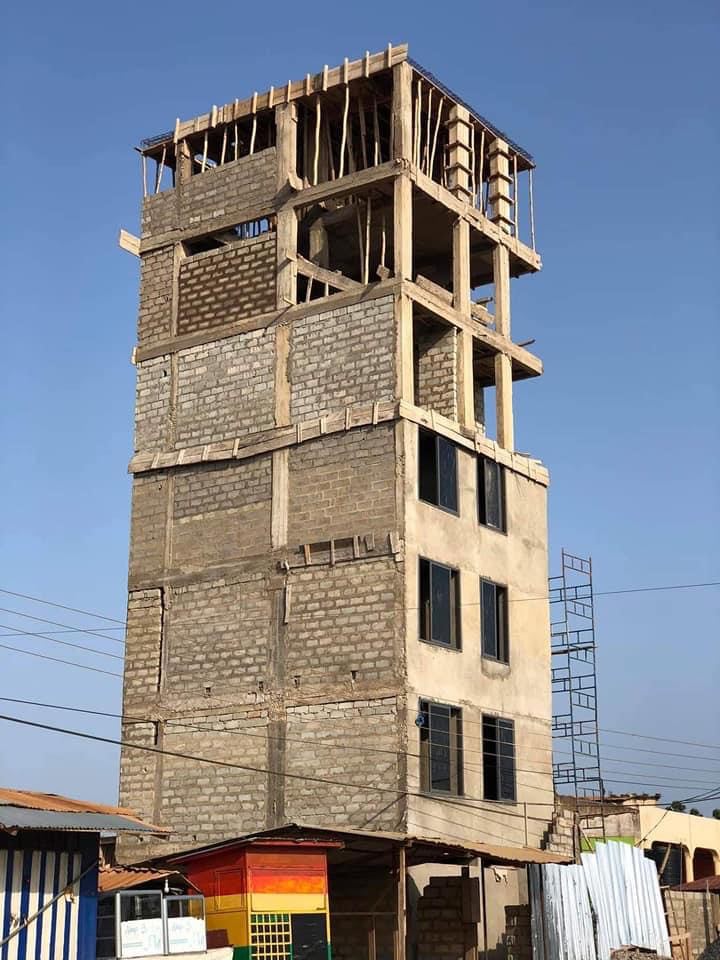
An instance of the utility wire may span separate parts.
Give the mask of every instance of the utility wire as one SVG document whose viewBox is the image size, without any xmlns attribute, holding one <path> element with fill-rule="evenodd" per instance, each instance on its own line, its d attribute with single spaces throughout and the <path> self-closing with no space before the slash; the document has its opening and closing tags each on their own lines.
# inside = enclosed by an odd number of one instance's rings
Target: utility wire
<svg viewBox="0 0 720 960">
<path fill-rule="evenodd" d="M 5 644 L 0 644 L 0 648 L 23 654 L 45 660 L 63 664 L 98 673 L 104 674 L 122 679 L 123 675 L 109 671 L 75 662 L 53 657 Z"/>
<path fill-rule="evenodd" d="M 67 624 L 35 616 L 13 609 L 0 607 L 0 612 L 8 613 L 12 615 L 55 626 L 67 628 L 72 631 L 98 637 L 105 640 L 112 640 L 118 643 L 124 643 L 123 639 L 115 637 L 108 637 L 103 634 L 91 629 L 76 627 L 71 627 Z M 117 629 L 122 629 L 119 627 L 107 627 L 102 630 Z M 7 629 L 18 629 L 11 627 L 7 627 Z"/>
<path fill-rule="evenodd" d="M 300 737 L 286 737 L 252 733 L 247 731 L 219 729 L 211 726 L 200 726 L 196 723 L 186 723 L 181 719 L 171 718 L 165 722 L 167 731 L 178 727 L 201 733 L 209 732 L 224 735 L 235 735 L 266 740 L 272 740 L 337 749 L 347 750 L 347 744 L 323 740 L 310 740 Z M 106 717 L 133 723 L 151 723 L 156 722 L 151 718 L 52 704 L 7 697 L 0 697 L 0 701 L 16 703 L 31 706 Z M 650 786 L 672 787 L 677 783 L 685 787 L 698 786 L 707 781 L 691 781 L 687 778 L 662 778 L 658 780 L 608 778 L 603 778 L 605 782 L 621 784 L 634 784 Z M 362 752 L 401 756 L 422 760 L 421 755 L 405 751 L 356 745 L 353 749 Z M 547 768 L 539 770 L 516 766 L 514 771 L 539 775 L 547 772 Z M 514 755 L 493 751 L 482 751 L 482 757 L 499 756 L 514 757 Z M 464 764 L 464 768 L 473 772 L 482 772 L 481 767 Z M 532 787 L 536 785 L 517 779 L 520 785 Z M 552 804 L 536 803 L 530 802 L 530 805 L 549 806 Z M 624 773 L 613 769 L 606 769 L 608 773 Z M 447 744 L 430 741 L 433 745 L 448 746 Z M 467 751 L 463 749 L 463 753 L 474 752 L 480 755 L 481 751 Z M 697 771 L 714 773 L 719 771 Z"/>
<path fill-rule="evenodd" d="M 124 658 L 122 656 L 104 651 L 95 648 L 69 641 L 62 640 L 44 633 L 25 631 L 17 628 L 19 635 L 43 639 L 61 645 L 77 649 L 122 661 Z M 0 623 L 0 628 L 4 629 L 8 629 L 8 625 Z"/>
<path fill-rule="evenodd" d="M 660 592 L 713 587 L 720 586 L 720 581 L 708 581 L 706 582 L 682 583 L 599 591 L 594 591 L 593 597 L 611 596 L 651 592 Z M 103 620 L 124 625 L 127 621 L 98 614 L 29 595 L 0 588 L 0 593 L 25 599 Z M 541 596 L 508 598 L 508 602 L 551 601 L 552 597 L 548 594 Z M 460 603 L 460 606 L 480 606 L 479 602 Z M 252 620 L 265 620 L 270 618 L 243 618 L 243 622 L 252 622 Z M 404 609 L 418 610 L 419 606 Z M 591 599 L 588 597 L 578 599 Z"/>
<path fill-rule="evenodd" d="M 55 607 L 69 611 L 81 614 L 98 619 L 110 622 L 124 625 L 125 621 L 73 607 L 33 596 L 0 588 L 0 594 L 12 596 Z"/>
</svg>

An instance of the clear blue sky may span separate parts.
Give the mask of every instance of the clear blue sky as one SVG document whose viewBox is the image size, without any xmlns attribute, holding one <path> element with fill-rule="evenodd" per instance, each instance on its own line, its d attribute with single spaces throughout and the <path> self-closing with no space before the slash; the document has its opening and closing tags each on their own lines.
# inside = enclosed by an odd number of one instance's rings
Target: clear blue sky
<svg viewBox="0 0 720 960">
<path fill-rule="evenodd" d="M 551 471 L 550 519 L 553 562 L 562 546 L 594 557 L 596 590 L 720 579 L 718 475 L 720 471 L 718 289 L 718 9 L 712 0 L 518 3 L 312 3 L 96 3 L 14 3 L 4 16 L 1 249 L 3 338 L 0 408 L 0 586 L 120 618 L 124 616 L 130 485 L 125 468 L 131 452 L 134 375 L 129 360 L 135 337 L 138 264 L 115 244 L 119 226 L 137 232 L 141 184 L 134 144 L 208 108 L 386 46 L 407 40 L 413 56 L 536 156 L 536 232 L 545 270 L 513 284 L 515 338 L 535 337 L 547 374 L 516 388 L 517 446 L 543 459 Z M 602 726 L 720 745 L 720 589 L 619 596 L 598 601 Z M 111 800 L 116 795 L 116 750 L 1 723 L 0 783 Z M 0 694 L 119 711 L 121 685 L 116 679 L 0 650 Z M 698 775 L 661 768 L 637 779 L 675 778 L 681 785 L 662 788 L 666 797 L 689 795 L 683 778 L 720 784 L 720 750 Z M 118 662 L 25 636 L 0 641 L 114 670 Z M 0 704 L 11 713 L 115 735 L 115 723 Z M 0 606 L 78 626 L 92 623 L 69 613 L 0 595 Z M 44 626 L 2 611 L 0 623 L 31 631 Z M 119 651 L 119 645 L 72 633 L 64 638 Z M 634 741 L 608 735 L 606 741 L 629 745 Z"/>
</svg>

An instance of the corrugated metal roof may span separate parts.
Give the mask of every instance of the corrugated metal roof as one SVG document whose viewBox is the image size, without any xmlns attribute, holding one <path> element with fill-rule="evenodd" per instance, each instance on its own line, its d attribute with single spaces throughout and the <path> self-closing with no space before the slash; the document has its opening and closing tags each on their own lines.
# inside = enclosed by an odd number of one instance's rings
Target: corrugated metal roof
<svg viewBox="0 0 720 960">
<path fill-rule="evenodd" d="M 180 861 L 190 856 L 209 852 L 226 846 L 243 845 L 276 839 L 305 842 L 342 841 L 361 840 L 381 846 L 383 841 L 388 846 L 405 846 L 421 853 L 420 848 L 425 848 L 429 863 L 433 854 L 467 860 L 479 857 L 490 863 L 511 866 L 524 865 L 530 863 L 545 864 L 549 863 L 562 864 L 569 863 L 570 859 L 546 851 L 521 846 L 515 847 L 479 843 L 465 844 L 450 843 L 438 838 L 390 832 L 329 828 L 291 823 L 283 826 L 223 841 L 210 845 L 174 854 L 166 858 L 157 858 L 169 863 Z"/>
<path fill-rule="evenodd" d="M 133 811 L 127 808 L 111 806 L 47 793 L 0 788 L 0 829 L 62 829 L 76 831 L 95 831 L 151 833 L 168 833 L 165 829 L 142 821 Z"/>
<path fill-rule="evenodd" d="M 130 888 L 153 881 L 161 882 L 167 877 L 180 875 L 173 871 L 157 869 L 146 867 L 118 866 L 105 866 L 100 869 L 98 879 L 98 889 L 100 893 L 105 893 Z"/>
<path fill-rule="evenodd" d="M 669 889 L 681 891 L 687 891 L 704 892 L 707 890 L 711 892 L 720 892 L 720 875 L 713 876 L 684 883 L 673 886 Z"/>
<path fill-rule="evenodd" d="M 31 809 L 0 804 L 0 829 L 11 830 L 23 829 L 42 830 L 54 830 L 100 832 L 124 832 L 162 834 L 170 832 L 162 828 L 142 822 L 138 819 L 119 815 L 100 813 L 74 813 Z"/>
</svg>

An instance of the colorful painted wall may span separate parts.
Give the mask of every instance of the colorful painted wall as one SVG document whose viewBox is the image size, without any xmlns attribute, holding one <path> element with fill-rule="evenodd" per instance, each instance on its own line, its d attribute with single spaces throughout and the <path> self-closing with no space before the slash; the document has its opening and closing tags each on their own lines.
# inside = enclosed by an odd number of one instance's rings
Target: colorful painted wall
<svg viewBox="0 0 720 960">
<path fill-rule="evenodd" d="M 235 947 L 234 960 L 263 957 L 272 960 L 327 960 L 331 957 L 326 850 L 316 844 L 294 844 L 232 845 L 175 859 L 188 878 L 206 897 L 206 917 L 209 945 L 226 943 Z"/>
</svg>

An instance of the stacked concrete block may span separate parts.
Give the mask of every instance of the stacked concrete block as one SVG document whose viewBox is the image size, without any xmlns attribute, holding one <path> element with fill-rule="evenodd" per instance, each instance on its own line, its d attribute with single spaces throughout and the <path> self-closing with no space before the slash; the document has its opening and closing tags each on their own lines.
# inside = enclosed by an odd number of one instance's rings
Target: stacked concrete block
<svg viewBox="0 0 720 960">
<path fill-rule="evenodd" d="M 464 960 L 465 950 L 463 935 L 462 886 L 462 878 L 458 876 L 437 876 L 430 878 L 429 884 L 425 887 L 417 905 L 418 960 Z"/>
</svg>

